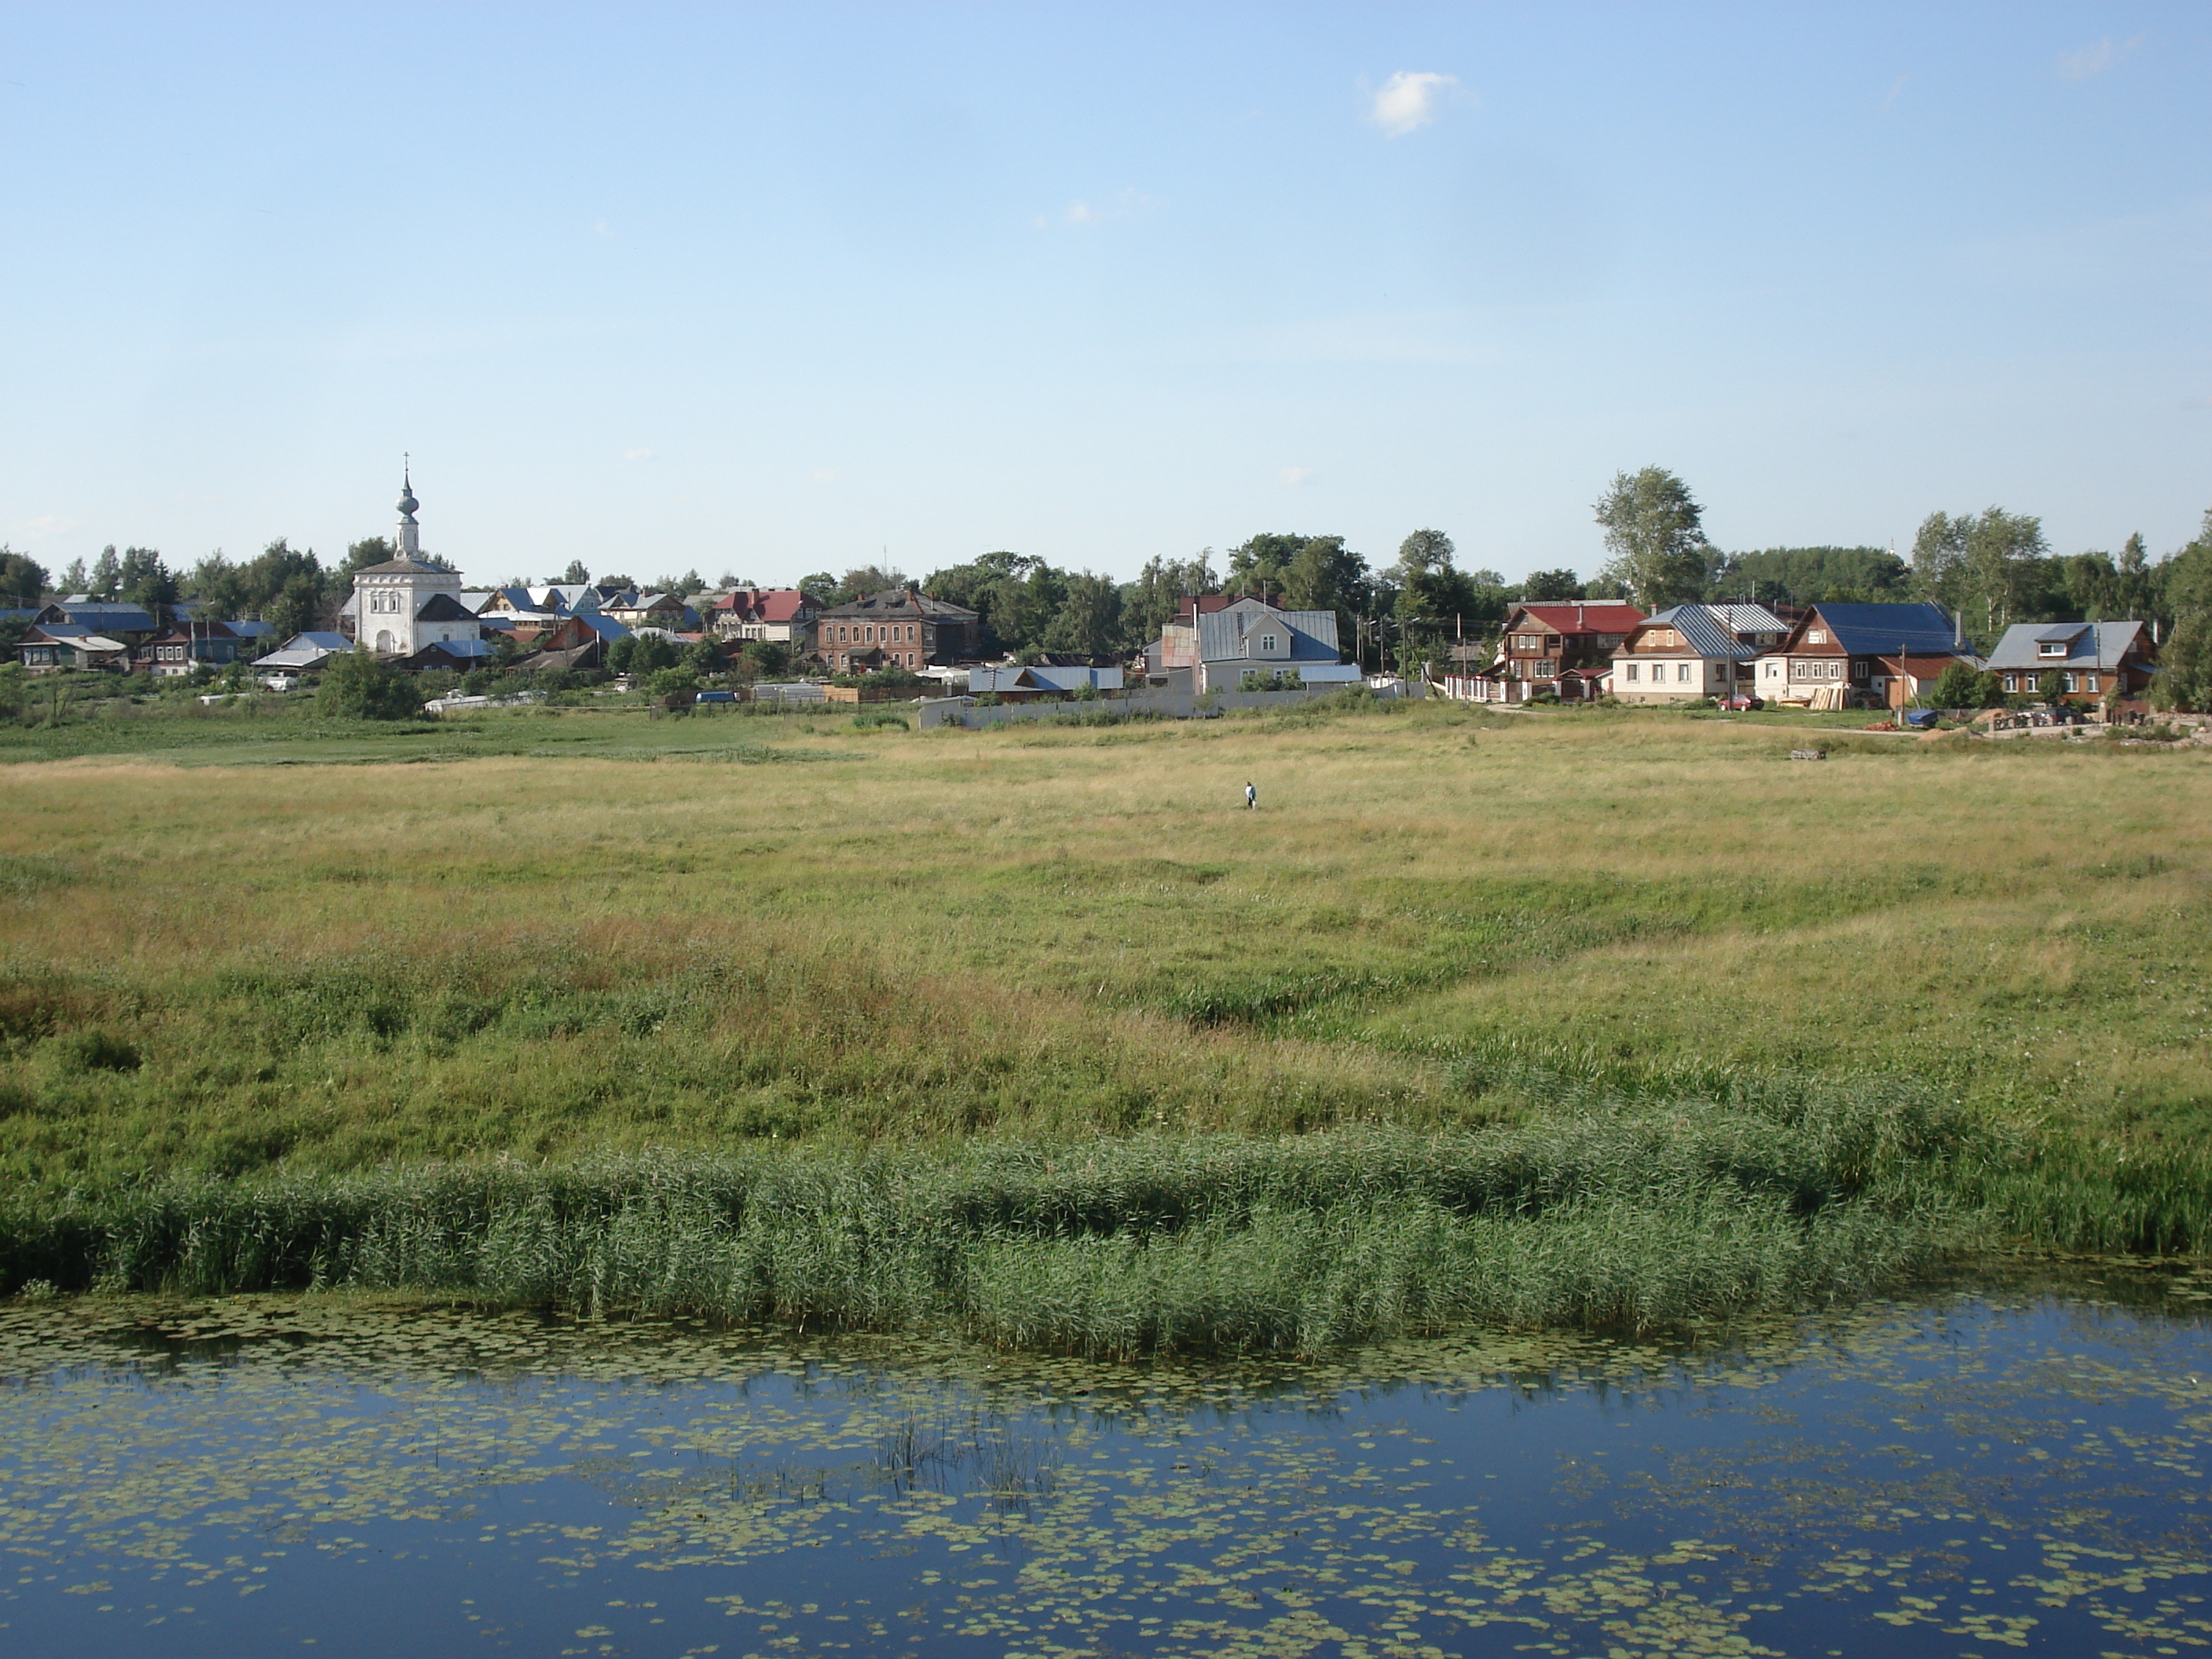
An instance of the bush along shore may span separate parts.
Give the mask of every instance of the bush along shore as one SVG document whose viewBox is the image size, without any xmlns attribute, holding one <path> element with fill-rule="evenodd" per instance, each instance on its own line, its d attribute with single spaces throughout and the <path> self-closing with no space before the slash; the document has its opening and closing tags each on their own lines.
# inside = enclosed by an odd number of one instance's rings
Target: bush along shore
<svg viewBox="0 0 2212 1659">
<path fill-rule="evenodd" d="M 2201 1158 L 2115 1167 L 2057 1161 L 1923 1100 L 1771 1089 L 1759 1099 L 1595 1105 L 1529 1124 L 1438 1134 L 1353 1127 L 1282 1139 L 1134 1137 L 1024 1145 L 980 1139 L 868 1148 L 756 1145 L 728 1156 L 644 1152 L 552 1167 L 513 1161 L 238 1180 L 181 1176 L 66 1194 L 20 1194 L 0 1209 L 0 1289 L 217 1293 L 285 1288 L 399 1291 L 612 1314 L 678 1314 L 851 1328 L 957 1328 L 1000 1344 L 1113 1356 L 1184 1350 L 1299 1352 L 1477 1322 L 1651 1328 L 1826 1304 L 1877 1291 L 1960 1251 L 2004 1243 L 2105 1249 L 2195 1248 L 2205 1238 L 2212 1183 Z"/>
</svg>

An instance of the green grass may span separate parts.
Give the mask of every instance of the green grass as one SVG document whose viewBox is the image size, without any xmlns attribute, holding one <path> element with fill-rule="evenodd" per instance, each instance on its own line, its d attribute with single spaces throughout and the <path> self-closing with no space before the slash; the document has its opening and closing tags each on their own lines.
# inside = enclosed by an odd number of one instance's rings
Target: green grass
<svg viewBox="0 0 2212 1659">
<path fill-rule="evenodd" d="M 1825 765 L 1791 764 L 1792 728 L 1633 710 L 1523 714 L 1419 706 L 1105 727 L 854 731 L 848 715 L 661 720 L 600 709 L 492 715 L 423 730 L 299 728 L 231 744 L 69 756 L 14 767 L 0 820 L 0 1177 L 17 1205 L 4 1249 L 126 1204 L 337 1203 L 330 1194 L 459 1190 L 510 1159 L 623 1192 L 643 1169 L 872 1170 L 888 1155 L 945 1174 L 1001 1155 L 1111 1162 L 1133 1147 L 1428 1145 L 1568 1148 L 1603 1122 L 1658 1136 L 1662 1164 L 1748 1115 L 1913 1113 L 1954 1127 L 1895 1163 L 1891 1186 L 1787 1201 L 1731 1176 L 1524 1214 L 1376 1176 L 1355 1205 L 1194 1206 L 1163 1231 L 1122 1214 L 1061 1232 L 955 1231 L 962 1273 L 899 1295 L 854 1288 L 853 1318 L 955 1321 L 1000 1340 L 1116 1351 L 1218 1340 L 1264 1347 L 1468 1317 L 1652 1321 L 1848 1292 L 1965 1240 L 2103 1248 L 2203 1248 L 2212 1094 L 2212 766 L 2197 750 L 1832 739 Z M 1454 1264 L 1331 1313 L 1344 1261 Z M 834 1316 L 769 1280 L 702 1306 Z M 152 1249 L 123 1279 L 164 1283 L 191 1253 Z M 425 1283 L 506 1297 L 514 1282 L 430 1274 Z M 891 1209 L 932 1237 L 938 1212 L 901 1197 Z M 113 1251 L 101 1242 L 62 1278 L 88 1283 Z M 742 1255 L 750 1221 L 701 1232 Z"/>
</svg>

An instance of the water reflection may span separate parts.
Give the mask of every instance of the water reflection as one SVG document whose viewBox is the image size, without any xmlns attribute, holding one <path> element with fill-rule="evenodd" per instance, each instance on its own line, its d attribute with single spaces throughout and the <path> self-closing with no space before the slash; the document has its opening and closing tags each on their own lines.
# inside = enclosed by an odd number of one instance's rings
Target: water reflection
<svg viewBox="0 0 2212 1659">
<path fill-rule="evenodd" d="M 924 1339 L 854 1340 L 297 1298 L 0 1304 L 0 1644 L 9 1655 L 174 1653 L 1065 1654 L 2181 1654 L 2212 1644 L 2203 1458 L 2212 1423 L 2204 1273 L 2191 1267 L 2104 1262 L 1979 1270 L 1974 1287 L 1676 1344 L 1494 1334 L 1389 1346 L 1315 1365 L 1116 1365 L 1012 1357 Z"/>
</svg>

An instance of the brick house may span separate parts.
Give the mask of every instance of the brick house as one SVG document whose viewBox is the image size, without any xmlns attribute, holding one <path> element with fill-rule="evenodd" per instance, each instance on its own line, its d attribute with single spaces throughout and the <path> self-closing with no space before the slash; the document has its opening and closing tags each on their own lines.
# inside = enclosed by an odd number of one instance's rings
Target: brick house
<svg viewBox="0 0 2212 1659">
<path fill-rule="evenodd" d="M 924 666 L 975 659 L 980 650 L 980 617 L 975 611 L 931 598 L 910 588 L 888 590 L 820 611 L 812 626 L 813 652 L 833 672 L 858 674 L 892 666 L 916 672 Z"/>
<path fill-rule="evenodd" d="M 2092 703 L 2108 701 L 2116 690 L 2120 699 L 2140 698 L 2154 674 L 2156 648 L 2148 623 L 2138 620 L 2044 624 L 2013 624 L 1990 654 L 1987 667 L 1998 675 L 2007 695 L 2035 696 L 2044 676 L 2055 672 L 2061 676 L 2062 699 Z"/>
</svg>

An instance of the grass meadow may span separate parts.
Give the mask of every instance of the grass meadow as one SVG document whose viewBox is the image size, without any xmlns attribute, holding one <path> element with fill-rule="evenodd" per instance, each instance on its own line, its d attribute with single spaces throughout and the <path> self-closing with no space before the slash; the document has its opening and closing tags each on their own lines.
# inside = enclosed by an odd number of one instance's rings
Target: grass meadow
<svg viewBox="0 0 2212 1659">
<path fill-rule="evenodd" d="M 544 1212 L 532 1179 L 599 1182 L 558 1266 L 524 1279 L 581 1297 L 592 1243 L 676 1167 L 730 1236 L 667 1282 L 721 1284 L 696 1305 L 830 1316 L 730 1257 L 769 1212 L 726 1196 L 787 1165 L 910 1224 L 935 1264 L 849 1299 L 854 1319 L 959 1318 L 1004 1340 L 1133 1350 L 1216 1336 L 1261 1347 L 1469 1316 L 1643 1319 L 1841 1292 L 1947 1239 L 2197 1248 L 2212 1090 L 2212 757 L 2149 747 L 1824 736 L 1830 760 L 1793 763 L 1791 727 L 1635 711 L 1512 715 L 1418 705 L 1115 727 L 859 732 L 836 717 L 663 720 L 592 710 L 501 714 L 427 728 L 170 741 L 153 720 L 142 746 L 21 761 L 0 773 L 0 1177 L 10 1194 L 0 1279 L 165 1283 L 235 1255 L 145 1206 L 197 1203 L 270 1243 L 235 1282 L 385 1281 L 302 1194 L 356 1214 L 373 1186 L 403 1207 L 502 1175 L 514 1214 Z M 919 1191 L 1000 1182 L 1015 1150 L 1060 1169 L 1207 1147 L 1232 1163 L 1310 1143 L 1367 1171 L 1357 1200 L 1205 1202 L 1029 1227 L 878 1190 L 887 1166 Z M 1473 1204 L 1405 1187 L 1413 1144 L 1524 1170 L 1540 1143 L 1692 1146 L 1723 1120 L 1730 1134 L 1913 1146 L 1811 1184 L 1686 1151 L 1662 1194 L 1626 1158 L 1594 1185 L 1500 1179 Z M 1214 1267 L 1310 1286 L 1305 1260 L 1395 1260 L 1524 1264 L 1387 1313 L 1221 1313 Z M 1556 1291 L 1603 1236 L 1658 1273 L 1697 1239 L 1742 1250 L 1664 1296 Z M 507 1296 L 521 1280 L 443 1247 L 419 1282 Z M 1917 1139 L 1884 1128 L 1901 1114 L 1945 1127 Z M 471 1198 L 478 1243 L 507 1224 Z"/>
</svg>

